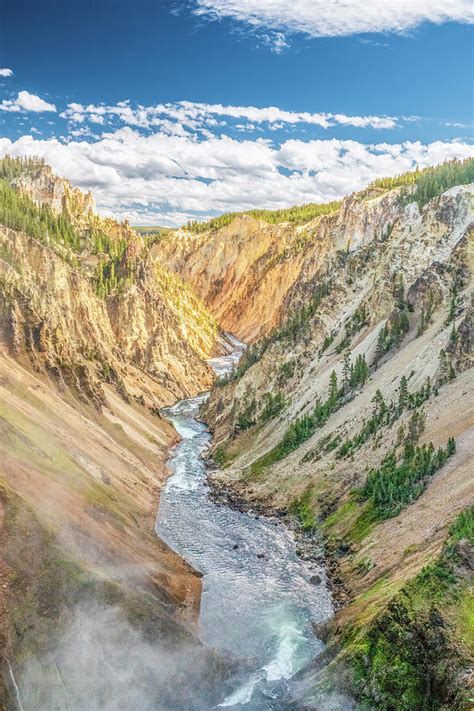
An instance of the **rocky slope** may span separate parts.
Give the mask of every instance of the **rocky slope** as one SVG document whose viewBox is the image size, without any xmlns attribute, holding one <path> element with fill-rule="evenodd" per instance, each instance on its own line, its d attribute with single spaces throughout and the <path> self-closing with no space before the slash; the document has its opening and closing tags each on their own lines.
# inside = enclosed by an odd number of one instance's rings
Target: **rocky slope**
<svg viewBox="0 0 474 711">
<path fill-rule="evenodd" d="M 349 688 L 362 702 L 382 709 L 469 708 L 469 669 L 473 660 L 470 586 L 472 582 L 472 508 L 474 493 L 472 448 L 474 435 L 472 308 L 473 185 L 454 185 L 443 192 L 443 167 L 425 176 L 405 176 L 393 190 L 382 182 L 345 200 L 340 210 L 301 227 L 261 225 L 243 216 L 221 231 L 193 236 L 178 233 L 175 258 L 164 243 L 167 262 L 200 290 L 200 295 L 226 326 L 251 339 L 266 333 L 249 351 L 232 379 L 215 387 L 205 414 L 215 435 L 216 484 L 251 503 L 294 513 L 306 529 L 318 528 L 324 536 L 339 597 L 346 602 L 326 632 L 329 644 L 323 670 L 320 662 L 302 678 L 297 693 L 296 708 L 318 708 L 318 694 L 330 684 Z"/>
<path fill-rule="evenodd" d="M 106 690 L 117 688 L 118 698 L 143 707 L 158 689 L 165 707 L 174 674 L 165 679 L 157 676 L 164 648 L 174 661 L 173 671 L 189 680 L 183 684 L 183 708 L 206 706 L 216 689 L 216 681 L 227 676 L 222 661 L 201 649 L 194 635 L 200 596 L 199 576 L 153 534 L 160 487 L 166 476 L 165 459 L 176 437 L 173 429 L 158 415 L 158 407 L 207 388 L 213 377 L 204 359 L 223 350 L 216 323 L 192 291 L 151 256 L 146 242 L 126 225 L 95 216 L 90 195 L 84 196 L 37 161 L 2 161 L 0 222 L 0 421 L 2 461 L 0 469 L 0 633 L 2 660 L 0 707 L 63 708 L 69 703 L 62 678 L 67 675 L 68 694 L 99 699 Z M 133 670 L 135 685 L 116 682 L 114 669 L 98 660 L 86 646 L 87 628 L 102 636 L 102 654 L 116 659 L 117 668 Z M 120 629 L 120 646 L 110 634 L 111 627 Z M 141 652 L 140 667 L 135 669 L 131 660 Z M 94 667 L 86 673 L 88 659 Z"/>
<path fill-rule="evenodd" d="M 299 277 L 304 263 L 304 243 L 314 237 L 320 218 L 301 228 L 292 229 L 285 225 L 272 225 L 248 215 L 237 216 L 228 226 L 220 230 L 196 235 L 182 230 L 175 234 L 171 233 L 154 248 L 169 268 L 178 273 L 194 289 L 226 331 L 233 333 L 246 342 L 252 342 L 271 331 L 282 317 L 281 312 L 285 297 L 291 287 Z"/>
<path fill-rule="evenodd" d="M 8 171 L 8 184 L 26 200 L 7 206 L 0 229 L 1 251 L 2 311 L 10 346 L 17 355 L 26 354 L 38 368 L 43 364 L 49 371 L 80 370 L 85 373 L 82 379 L 99 380 L 105 373 L 118 383 L 123 395 L 129 386 L 132 395 L 137 395 L 135 382 L 151 376 L 154 380 L 153 393 L 145 387 L 144 395 L 148 404 L 162 405 L 206 388 L 212 380 L 212 374 L 204 360 L 222 349 L 215 320 L 190 290 L 151 255 L 147 243 L 126 224 L 101 218 L 93 213 L 91 197 L 72 188 L 67 182 L 53 175 L 49 167 L 34 161 Z M 32 219 L 24 225 L 16 216 L 28 210 L 32 213 Z M 35 222 L 41 219 L 42 223 L 38 230 Z M 67 228 L 67 239 L 61 236 Z"/>
</svg>

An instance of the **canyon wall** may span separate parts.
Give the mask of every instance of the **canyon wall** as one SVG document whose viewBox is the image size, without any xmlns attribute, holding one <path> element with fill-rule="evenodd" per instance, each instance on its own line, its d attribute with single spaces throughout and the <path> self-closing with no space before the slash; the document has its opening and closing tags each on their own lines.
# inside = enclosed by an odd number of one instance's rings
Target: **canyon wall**
<svg viewBox="0 0 474 711">
<path fill-rule="evenodd" d="M 176 256 L 168 262 L 200 290 L 201 297 L 231 328 L 242 313 L 241 334 L 254 340 L 233 377 L 214 387 L 205 415 L 214 433 L 215 485 L 255 506 L 292 513 L 307 530 L 320 530 L 325 540 L 333 583 L 342 607 L 328 628 L 319 632 L 329 641 L 326 655 L 301 677 L 294 707 L 316 709 L 320 692 L 330 684 L 380 708 L 414 708 L 468 708 L 469 669 L 472 659 L 469 587 L 472 582 L 472 539 L 468 534 L 474 500 L 473 455 L 474 428 L 472 322 L 473 217 L 474 189 L 472 185 L 457 185 L 426 200 L 417 200 L 416 189 L 370 189 L 345 199 L 340 210 L 304 227 L 262 226 L 263 242 L 256 222 L 242 216 L 222 231 L 194 236 L 178 233 Z M 211 273 L 226 293 L 239 294 L 242 300 L 226 310 L 227 301 L 211 290 Z M 265 270 L 283 275 L 268 300 Z M 231 234 L 238 234 L 236 254 L 232 253 Z M 445 575 L 451 586 L 443 588 L 437 575 Z M 390 674 L 399 675 L 399 682 L 389 683 Z M 269 255 L 279 254 L 276 267 Z M 261 329 L 256 323 L 261 309 Z"/>
<path fill-rule="evenodd" d="M 44 706 L 42 678 L 61 695 L 61 674 L 68 671 L 80 695 L 82 679 L 74 676 L 75 640 L 80 639 L 83 661 L 95 649 L 93 697 L 115 686 L 131 705 L 154 709 L 156 687 L 162 704 L 181 703 L 183 708 L 211 708 L 228 682 L 231 665 L 197 643 L 195 625 L 200 593 L 199 577 L 154 535 L 154 519 L 173 431 L 158 413 L 162 406 L 209 388 L 214 378 L 205 360 L 226 350 L 220 329 L 231 332 L 251 344 L 233 375 L 216 383 L 204 413 L 213 433 L 214 485 L 240 501 L 295 518 L 302 530 L 323 536 L 338 612 L 330 624 L 317 631 L 327 642 L 326 652 L 296 679 L 288 703 L 296 708 L 316 708 L 328 687 L 380 708 L 468 709 L 472 652 L 472 449 L 474 426 L 472 363 L 473 184 L 452 178 L 469 172 L 469 161 L 377 183 L 308 219 L 308 205 L 290 223 L 244 215 L 229 218 L 221 228 L 180 229 L 158 237 L 138 235 L 128 224 L 96 216 L 92 199 L 53 174 L 40 160 L 5 161 L 0 164 L 0 428 L 2 432 L 2 465 L 0 469 L 0 601 L 3 681 L 0 702 L 13 707 L 18 679 L 30 705 Z M 113 660 L 125 657 L 134 660 L 123 680 L 116 677 Z M 176 702 L 176 682 L 183 692 Z"/>
<path fill-rule="evenodd" d="M 184 675 L 189 681 L 182 685 L 182 708 L 210 704 L 219 682 L 228 673 L 223 662 L 197 642 L 196 629 L 201 587 L 198 575 L 154 535 L 154 525 L 160 490 L 167 475 L 165 461 L 177 434 L 159 414 L 159 407 L 210 387 L 213 375 L 205 360 L 223 349 L 216 322 L 192 291 L 150 255 L 146 242 L 127 225 L 94 215 L 91 196 L 80 193 L 39 161 L 8 161 L 2 185 L 0 231 L 0 416 L 2 463 L 0 469 L 0 635 L 2 651 L 1 707 L 49 708 L 50 700 L 67 705 L 60 674 L 68 674 L 69 685 L 90 709 L 106 691 L 116 688 L 118 697 L 146 709 L 158 692 L 164 704 L 173 697 L 173 674 Z M 97 653 L 117 659 L 119 668 L 130 668 L 129 684 L 117 682 L 111 663 L 97 659 Z M 86 646 L 87 633 L 101 639 L 103 647 Z M 88 657 L 92 666 L 90 679 L 79 677 Z M 122 630 L 116 639 L 111 630 Z M 16 683 L 22 691 L 18 702 Z"/>
</svg>

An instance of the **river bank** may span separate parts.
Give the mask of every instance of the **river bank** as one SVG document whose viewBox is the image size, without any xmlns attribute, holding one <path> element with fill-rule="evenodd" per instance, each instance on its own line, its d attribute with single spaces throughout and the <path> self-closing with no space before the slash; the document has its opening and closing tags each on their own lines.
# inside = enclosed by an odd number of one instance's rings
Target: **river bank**
<svg viewBox="0 0 474 711">
<path fill-rule="evenodd" d="M 316 529 L 305 530 L 295 515 L 282 508 L 277 508 L 271 504 L 247 499 L 239 489 L 238 485 L 218 480 L 211 475 L 218 468 L 211 459 L 208 463 L 209 474 L 207 482 L 210 488 L 210 496 L 217 505 L 230 507 L 237 511 L 259 517 L 261 516 L 274 521 L 279 525 L 286 525 L 293 533 L 297 544 L 296 553 L 302 560 L 309 561 L 324 567 L 332 596 L 334 611 L 338 612 L 350 599 L 350 594 L 341 576 L 339 568 L 339 559 L 335 551 L 328 548 L 321 533 Z M 322 630 L 321 625 L 317 629 Z"/>
</svg>

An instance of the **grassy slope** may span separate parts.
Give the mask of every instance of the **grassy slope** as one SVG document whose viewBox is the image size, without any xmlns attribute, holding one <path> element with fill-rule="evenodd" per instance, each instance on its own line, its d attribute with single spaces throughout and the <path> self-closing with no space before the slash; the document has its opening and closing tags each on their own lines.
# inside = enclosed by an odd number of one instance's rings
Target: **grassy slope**
<svg viewBox="0 0 474 711">
<path fill-rule="evenodd" d="M 474 661 L 473 635 L 474 631 L 474 618 L 472 612 L 472 548 L 474 544 L 474 508 L 470 507 L 461 512 L 450 527 L 441 551 L 434 559 L 401 586 L 389 578 L 381 578 L 351 604 L 358 609 L 350 624 L 345 625 L 337 644 L 333 641 L 326 655 L 336 654 L 327 667 L 314 676 L 312 693 L 317 696 L 319 690 L 346 687 L 355 693 L 360 702 L 360 709 L 371 708 L 375 700 L 379 709 L 386 711 L 395 708 L 400 711 L 446 709 L 471 709 L 472 686 L 469 692 L 468 670 Z"/>
</svg>

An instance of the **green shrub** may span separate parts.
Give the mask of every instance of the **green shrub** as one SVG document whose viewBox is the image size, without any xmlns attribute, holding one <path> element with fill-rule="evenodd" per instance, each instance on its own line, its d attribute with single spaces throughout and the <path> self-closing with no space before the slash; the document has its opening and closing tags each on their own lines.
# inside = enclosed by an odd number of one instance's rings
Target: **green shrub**
<svg viewBox="0 0 474 711">
<path fill-rule="evenodd" d="M 383 398 L 382 393 L 378 390 L 373 400 L 374 406 L 373 414 L 364 424 L 360 431 L 354 437 L 343 442 L 336 455 L 338 459 L 342 458 L 353 452 L 360 447 L 382 428 L 391 425 L 399 419 L 405 409 L 414 410 L 418 408 L 430 397 L 433 392 L 430 378 L 428 376 L 421 388 L 413 393 L 409 393 L 406 378 L 402 377 L 400 382 L 398 402 L 396 405 L 392 401 L 387 405 Z M 421 416 L 418 412 L 412 423 L 413 428 L 416 422 Z"/>
<path fill-rule="evenodd" d="M 311 504 L 312 494 L 312 488 L 310 487 L 305 491 L 301 497 L 294 500 L 290 507 L 290 512 L 297 516 L 303 530 L 308 532 L 314 529 L 316 525 L 316 518 Z"/>
<path fill-rule="evenodd" d="M 250 466 L 250 476 L 257 476 L 263 469 L 284 458 L 291 452 L 297 449 L 301 444 L 312 436 L 316 430 L 324 425 L 327 421 L 332 413 L 340 407 L 342 395 L 343 394 L 338 385 L 336 373 L 333 371 L 330 378 L 330 382 L 328 398 L 323 403 L 317 403 L 312 412 L 301 417 L 292 422 L 288 428 L 279 444 Z"/>
<path fill-rule="evenodd" d="M 378 335 L 374 360 L 374 365 L 377 365 L 382 356 L 394 347 L 398 347 L 404 335 L 408 332 L 410 327 L 409 318 L 406 310 L 397 309 L 391 316 L 387 322 L 380 330 Z"/>
<path fill-rule="evenodd" d="M 355 694 L 362 705 L 387 711 L 394 709 L 402 711 L 432 711 L 444 709 L 459 711 L 470 708 L 466 693 L 465 674 L 470 665 L 470 660 L 464 656 L 460 642 L 450 624 L 446 623 L 445 611 L 460 609 L 464 600 L 471 599 L 465 579 L 456 572 L 459 561 L 456 544 L 462 538 L 474 543 L 474 505 L 459 514 L 450 528 L 440 556 L 421 570 L 389 603 L 387 607 L 370 622 L 358 631 L 355 644 L 353 635 L 346 634 L 345 643 L 355 671 Z"/>
<path fill-rule="evenodd" d="M 291 360 L 286 362 L 282 364 L 279 370 L 278 381 L 282 383 L 288 380 L 293 377 L 295 369 L 295 361 Z"/>
<path fill-rule="evenodd" d="M 263 397 L 264 406 L 260 414 L 259 418 L 262 423 L 265 423 L 274 418 L 281 413 L 288 404 L 286 399 L 282 393 L 278 392 L 275 394 L 269 392 L 264 394 Z"/>
<path fill-rule="evenodd" d="M 269 334 L 256 343 L 247 348 L 240 360 L 237 368 L 233 377 L 237 378 L 241 378 L 248 369 L 255 363 L 259 361 L 270 345 L 276 342 L 288 340 L 295 340 L 297 336 L 307 328 L 311 319 L 324 298 L 330 293 L 331 288 L 329 282 L 322 282 L 317 287 L 314 294 L 305 305 L 291 313 L 283 323 Z"/>
<path fill-rule="evenodd" d="M 319 352 L 319 355 L 322 355 L 327 349 L 331 344 L 334 340 L 335 336 L 334 332 L 330 334 L 325 336 L 323 343 Z"/>
<path fill-rule="evenodd" d="M 256 421 L 256 416 L 257 404 L 254 398 L 251 401 L 246 403 L 244 408 L 239 414 L 237 420 L 237 425 L 240 430 L 246 430 L 255 425 Z"/>
<path fill-rule="evenodd" d="M 417 499 L 425 489 L 429 479 L 446 461 L 455 451 L 455 442 L 451 437 L 445 450 L 440 448 L 435 452 L 432 443 L 415 448 L 411 443 L 405 446 L 403 457 L 401 461 L 397 461 L 396 451 L 392 451 L 385 457 L 379 468 L 371 469 L 361 493 L 364 498 L 372 502 L 376 513 L 381 518 L 389 518 L 397 515 L 403 508 Z"/>
</svg>

